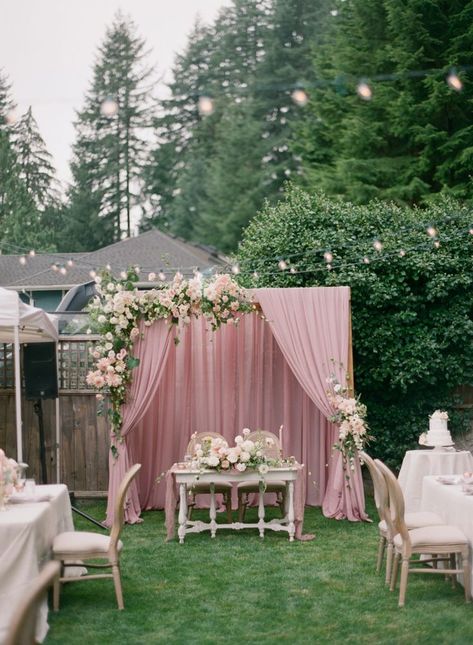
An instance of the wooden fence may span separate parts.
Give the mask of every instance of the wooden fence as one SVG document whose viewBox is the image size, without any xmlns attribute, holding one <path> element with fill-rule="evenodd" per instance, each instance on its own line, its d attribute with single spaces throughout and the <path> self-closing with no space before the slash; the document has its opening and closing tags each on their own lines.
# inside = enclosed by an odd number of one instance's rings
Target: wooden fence
<svg viewBox="0 0 473 645">
<path fill-rule="evenodd" d="M 85 377 L 92 364 L 89 349 L 95 341 L 89 336 L 69 338 L 61 338 L 58 344 L 59 402 L 60 418 L 60 480 L 78 495 L 105 495 L 108 485 L 109 427 L 106 416 L 98 416 L 95 393 L 87 385 Z M 16 456 L 16 436 L 15 393 L 13 387 L 13 367 L 11 345 L 0 345 L 0 445 L 8 455 Z M 27 475 L 41 481 L 39 451 L 39 429 L 37 416 L 34 412 L 33 401 L 27 401 L 23 396 L 22 401 L 23 433 L 23 458 L 29 465 Z M 42 404 L 44 420 L 48 482 L 56 482 L 56 408 L 54 400 L 44 400 Z"/>
</svg>

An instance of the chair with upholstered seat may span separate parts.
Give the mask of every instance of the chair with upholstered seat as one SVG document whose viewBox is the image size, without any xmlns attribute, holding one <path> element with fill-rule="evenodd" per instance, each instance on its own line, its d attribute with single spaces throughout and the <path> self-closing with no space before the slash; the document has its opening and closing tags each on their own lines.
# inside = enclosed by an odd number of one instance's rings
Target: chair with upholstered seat
<svg viewBox="0 0 473 645">
<path fill-rule="evenodd" d="M 399 602 L 399 607 L 404 607 L 409 573 L 428 573 L 452 576 L 452 584 L 455 584 L 455 576 L 463 572 L 465 599 L 467 603 L 471 601 L 471 585 L 469 557 L 469 543 L 467 538 L 458 527 L 446 524 L 433 526 L 428 526 L 408 530 L 404 516 L 404 501 L 402 491 L 396 478 L 389 468 L 379 460 L 374 461 L 384 477 L 388 490 L 390 502 L 390 514 L 386 519 L 392 523 L 395 536 L 393 540 L 394 554 L 393 570 L 390 589 L 395 590 L 398 574 L 399 562 L 402 561 L 400 581 Z M 412 560 L 412 555 L 428 557 L 421 560 Z M 461 559 L 461 567 L 456 567 L 456 556 Z M 436 566 L 441 562 L 445 563 L 443 569 Z M 432 567 L 420 566 L 432 563 Z"/>
<path fill-rule="evenodd" d="M 124 545 L 119 538 L 123 525 L 126 496 L 129 486 L 141 467 L 141 464 L 134 464 L 126 473 L 120 484 L 115 504 L 113 524 L 109 535 L 103 535 L 95 532 L 77 531 L 64 532 L 56 536 L 53 543 L 53 558 L 61 562 L 63 572 L 64 567 L 77 566 L 78 561 L 85 562 L 87 567 L 96 569 L 111 568 L 113 572 L 78 576 L 59 577 L 54 586 L 54 611 L 59 610 L 60 587 L 62 583 L 102 578 L 113 578 L 118 608 L 124 609 L 120 572 L 120 555 Z M 89 563 L 88 560 L 106 560 L 106 562 L 96 563 Z"/>
<path fill-rule="evenodd" d="M 232 485 L 228 482 L 216 482 L 213 486 L 215 494 L 220 494 L 223 496 L 228 522 L 232 524 Z M 196 496 L 203 494 L 210 494 L 210 483 L 195 483 L 188 492 L 188 520 L 191 520 L 192 515 L 192 511 L 196 504 Z M 195 446 L 202 442 L 207 438 L 219 438 L 225 441 L 224 437 L 220 434 L 215 432 L 200 432 L 193 435 L 186 449 L 186 455 L 193 457 L 195 450 Z"/>
<path fill-rule="evenodd" d="M 386 560 L 385 583 L 389 584 L 391 580 L 393 553 L 393 545 L 394 535 L 392 522 L 385 520 L 389 512 L 389 500 L 388 489 L 383 475 L 378 468 L 374 460 L 366 452 L 360 452 L 359 457 L 368 468 L 373 483 L 375 500 L 376 506 L 380 520 L 378 524 L 379 534 L 379 539 L 376 568 L 376 572 L 380 574 L 385 550 L 386 552 Z M 405 520 L 408 530 L 435 525 L 444 524 L 440 516 L 435 513 L 429 512 L 414 512 L 405 514 Z"/>
<path fill-rule="evenodd" d="M 52 586 L 60 574 L 60 563 L 52 561 L 46 564 L 38 575 L 30 584 L 25 592 L 25 595 L 12 617 L 4 645 L 32 645 L 37 642 L 35 635 L 38 616 L 41 604 L 45 599 L 48 588 Z"/>
<path fill-rule="evenodd" d="M 261 442 L 263 446 L 262 450 L 269 459 L 279 460 L 281 456 L 281 449 L 279 439 L 274 433 L 268 431 L 258 430 L 248 434 L 247 439 L 256 442 Z M 240 522 L 244 521 L 246 510 L 249 503 L 249 495 L 255 493 L 259 493 L 259 482 L 243 482 L 237 485 L 238 501 L 238 518 Z M 280 507 L 283 518 L 285 514 L 286 490 L 286 483 L 282 481 L 266 482 L 265 489 L 265 493 L 276 493 L 277 503 Z"/>
</svg>

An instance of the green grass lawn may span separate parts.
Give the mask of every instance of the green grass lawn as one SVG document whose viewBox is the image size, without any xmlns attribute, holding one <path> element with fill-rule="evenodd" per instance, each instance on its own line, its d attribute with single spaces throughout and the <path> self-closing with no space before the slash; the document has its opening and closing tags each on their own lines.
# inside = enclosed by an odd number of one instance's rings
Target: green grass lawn
<svg viewBox="0 0 473 645">
<path fill-rule="evenodd" d="M 374 570 L 377 541 L 377 523 L 354 523 L 324 519 L 319 509 L 306 509 L 305 531 L 317 534 L 314 541 L 289 543 L 285 533 L 267 532 L 263 541 L 254 529 L 238 532 L 222 531 L 212 540 L 208 533 L 188 535 L 184 545 L 165 541 L 164 516 L 162 512 L 146 512 L 143 524 L 125 527 L 123 533 L 122 574 L 125 602 L 124 612 L 117 611 L 112 580 L 76 583 L 63 587 L 60 613 L 50 613 L 50 631 L 45 644 L 167 643 L 171 644 L 282 643 L 428 643 L 473 644 L 473 605 L 465 605 L 462 587 L 451 588 L 442 576 L 410 576 L 405 609 L 397 608 L 397 593 L 390 593 Z M 82 502 L 81 508 L 102 520 L 104 514 L 104 504 Z M 76 529 L 94 530 L 93 525 L 75 515 Z M 374 510 L 371 503 L 369 509 L 374 519 Z"/>
</svg>

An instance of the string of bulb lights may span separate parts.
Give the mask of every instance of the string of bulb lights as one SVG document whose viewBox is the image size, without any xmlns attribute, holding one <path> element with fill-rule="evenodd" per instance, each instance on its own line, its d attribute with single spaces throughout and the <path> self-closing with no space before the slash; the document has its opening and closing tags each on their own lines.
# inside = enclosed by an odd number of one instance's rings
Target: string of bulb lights
<svg viewBox="0 0 473 645">
<path fill-rule="evenodd" d="M 450 89 L 459 92 L 463 89 L 464 84 L 460 77 L 461 73 L 467 73 L 473 69 L 472 65 L 463 65 L 450 68 L 445 76 L 445 69 L 436 68 L 427 70 L 413 70 L 402 72 L 376 74 L 369 77 L 358 78 L 352 75 L 340 75 L 333 79 L 320 79 L 310 82 L 300 82 L 274 85 L 274 84 L 239 87 L 233 90 L 234 94 L 264 93 L 277 91 L 289 94 L 294 104 L 300 107 L 306 106 L 310 99 L 310 90 L 326 87 L 334 87 L 338 92 L 342 88 L 349 94 L 351 86 L 360 99 L 370 101 L 374 96 L 373 84 L 380 82 L 398 81 L 408 78 L 425 78 L 429 76 L 443 76 L 446 83 Z M 209 116 L 215 111 L 215 99 L 211 91 L 204 90 L 190 94 L 174 95 L 169 99 L 163 99 L 163 102 L 175 100 L 186 101 L 190 100 L 195 101 L 200 116 Z M 104 98 L 100 105 L 101 116 L 111 119 L 118 115 L 120 111 L 119 102 L 110 94 Z M 18 120 L 17 112 L 13 109 L 6 113 L 5 119 L 6 125 L 14 125 Z M 70 104 L 70 100 L 57 100 L 56 103 L 66 102 Z M 27 99 L 24 103 L 30 103 Z"/>
<path fill-rule="evenodd" d="M 369 251 L 355 260 L 336 259 L 337 254 L 354 246 L 354 242 L 338 245 L 336 250 L 325 250 L 316 248 L 284 256 L 259 258 L 259 263 L 264 263 L 268 266 L 263 271 L 245 267 L 245 261 L 241 267 L 239 263 L 227 264 L 226 269 L 235 275 L 250 276 L 256 281 L 264 277 L 274 276 L 286 272 L 299 275 L 329 270 L 342 270 L 350 267 L 380 262 L 397 257 L 401 258 L 418 251 L 430 251 L 466 235 L 473 236 L 473 227 L 463 228 L 449 236 L 440 236 L 437 228 L 429 225 L 425 230 L 428 240 L 409 247 L 402 247 L 395 250 L 386 251 L 381 240 L 376 239 L 368 245 L 373 255 L 369 256 Z M 198 267 L 171 267 L 161 268 L 155 274 L 156 268 L 152 266 L 140 266 L 134 265 L 133 269 L 137 275 L 148 272 L 148 282 L 167 282 L 168 276 L 178 272 L 187 276 L 203 277 Z M 78 257 L 77 261 L 69 259 L 62 265 L 55 263 L 49 267 L 12 282 L 11 286 L 46 273 L 51 270 L 62 275 L 67 275 L 67 267 L 87 270 L 92 281 L 100 274 L 101 270 Z M 106 264 L 103 269 L 125 280 L 128 276 L 128 270 L 121 267 Z M 310 257 L 324 262 L 307 270 L 298 268 L 296 260 L 300 263 Z M 26 256 L 20 256 L 19 261 L 24 267 L 27 263 Z M 222 267 L 213 266 L 210 271 L 221 271 Z M 28 254 L 31 259 L 37 255 L 32 249 Z M 414 226 L 411 230 L 418 228 Z"/>
</svg>

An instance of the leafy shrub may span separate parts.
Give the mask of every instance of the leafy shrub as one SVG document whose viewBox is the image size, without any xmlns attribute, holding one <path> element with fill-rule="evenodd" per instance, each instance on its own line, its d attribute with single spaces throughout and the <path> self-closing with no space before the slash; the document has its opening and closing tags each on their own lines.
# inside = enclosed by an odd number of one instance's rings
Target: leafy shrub
<svg viewBox="0 0 473 645">
<path fill-rule="evenodd" d="M 322 194 L 309 195 L 301 189 L 289 186 L 284 199 L 275 206 L 267 204 L 246 229 L 238 254 L 240 281 L 244 286 L 285 286 L 346 285 L 351 286 L 353 338 L 356 389 L 368 407 L 368 420 L 375 439 L 370 450 L 393 466 L 399 465 L 405 450 L 416 446 L 419 434 L 426 429 L 429 414 L 439 407 L 450 412 L 450 428 L 454 434 L 466 429 L 468 420 L 458 407 L 457 386 L 473 383 L 473 256 L 472 211 L 450 198 L 442 198 L 425 209 L 411 209 L 384 202 L 356 205 L 328 198 Z M 323 252 L 330 252 L 333 258 L 328 264 Z M 288 268 L 277 266 L 282 259 Z"/>
</svg>

